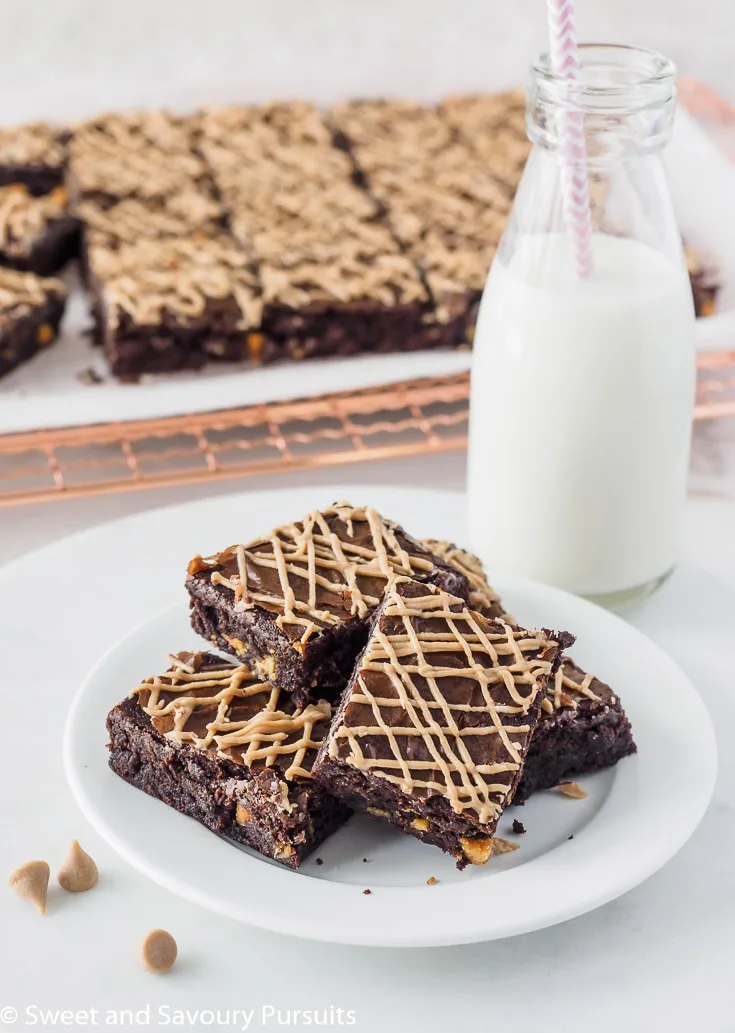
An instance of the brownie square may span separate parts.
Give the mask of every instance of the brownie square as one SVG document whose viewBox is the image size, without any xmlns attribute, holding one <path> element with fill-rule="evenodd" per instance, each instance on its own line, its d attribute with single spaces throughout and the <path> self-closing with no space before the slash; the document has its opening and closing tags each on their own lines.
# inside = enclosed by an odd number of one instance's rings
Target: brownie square
<svg viewBox="0 0 735 1033">
<path fill-rule="evenodd" d="M 298 522 L 278 527 L 270 534 L 244 545 L 235 545 L 209 558 L 196 557 L 189 565 L 186 584 L 190 597 L 193 630 L 226 653 L 242 658 L 263 677 L 292 695 L 297 705 L 303 705 L 316 693 L 332 701 L 343 690 L 353 670 L 355 659 L 367 640 L 370 622 L 392 577 L 405 573 L 440 585 L 464 596 L 468 586 L 463 574 L 436 558 L 427 548 L 370 507 L 355 507 L 344 501 L 322 511 L 314 511 Z"/>
<path fill-rule="evenodd" d="M 160 111 L 104 116 L 75 127 L 69 143 L 67 184 L 74 207 L 86 199 L 106 206 L 128 197 L 160 203 L 170 195 L 197 186 L 206 189 L 209 179 L 204 160 L 195 152 L 193 124 L 188 120 Z"/>
<path fill-rule="evenodd" d="M 631 726 L 618 695 L 606 684 L 581 669 L 569 658 L 565 657 L 561 667 L 557 670 L 542 706 L 542 712 L 513 802 L 522 803 L 535 792 L 552 788 L 565 780 L 614 766 L 621 759 L 636 752 Z"/>
<path fill-rule="evenodd" d="M 482 864 L 491 856 L 496 825 L 505 805 L 512 800 L 540 713 L 541 701 L 571 636 L 526 630 L 499 620 L 489 621 L 467 607 L 464 601 L 436 587 L 400 577 L 392 581 L 314 768 L 314 775 L 326 789 L 349 806 L 384 821 L 453 855 L 461 869 L 469 863 Z"/>
<path fill-rule="evenodd" d="M 0 129 L 0 186 L 18 183 L 24 184 L 33 195 L 47 194 L 63 183 L 66 160 L 65 132 L 47 124 L 38 122 Z"/>
<path fill-rule="evenodd" d="M 268 347 L 260 330 L 262 308 L 259 281 L 250 259 L 226 234 L 217 237 L 197 236 L 157 240 L 144 238 L 133 244 L 100 246 L 94 243 L 87 247 L 87 276 L 98 337 L 102 342 L 113 374 L 124 380 L 135 380 L 146 374 L 183 369 L 198 369 L 210 360 L 258 359 Z"/>
<path fill-rule="evenodd" d="M 298 868 L 305 857 L 351 815 L 348 809 L 329 796 L 311 777 L 311 768 L 330 721 L 330 706 L 323 701 L 299 710 L 275 688 L 258 682 L 247 667 L 234 665 L 209 653 L 183 653 L 171 657 L 171 665 L 165 674 L 147 680 L 109 714 L 107 724 L 110 737 L 110 767 L 126 781 L 235 843 L 247 845 L 291 868 Z"/>
<path fill-rule="evenodd" d="M 34 274 L 0 267 L 0 377 L 8 373 L 56 340 L 67 297 L 66 289 L 61 281 L 53 278 L 40 278 Z"/>
<path fill-rule="evenodd" d="M 65 187 L 57 187 L 48 194 L 35 197 L 22 182 L 0 187 L 0 265 L 48 277 L 57 272 L 72 258 L 78 255 L 79 229 L 78 221 L 69 214 Z"/>
</svg>

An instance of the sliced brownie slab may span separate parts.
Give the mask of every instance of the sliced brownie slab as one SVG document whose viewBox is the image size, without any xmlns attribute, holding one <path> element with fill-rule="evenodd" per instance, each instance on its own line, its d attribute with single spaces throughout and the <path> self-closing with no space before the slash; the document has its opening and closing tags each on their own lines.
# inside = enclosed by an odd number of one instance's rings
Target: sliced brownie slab
<svg viewBox="0 0 735 1033">
<path fill-rule="evenodd" d="M 494 832 L 503 809 L 513 798 L 539 717 L 541 702 L 570 636 L 526 630 L 499 620 L 487 621 L 457 597 L 433 586 L 398 577 L 389 589 L 314 768 L 315 777 L 331 793 L 348 805 L 439 847 L 456 858 L 459 866 L 485 863 L 492 854 Z"/>
</svg>

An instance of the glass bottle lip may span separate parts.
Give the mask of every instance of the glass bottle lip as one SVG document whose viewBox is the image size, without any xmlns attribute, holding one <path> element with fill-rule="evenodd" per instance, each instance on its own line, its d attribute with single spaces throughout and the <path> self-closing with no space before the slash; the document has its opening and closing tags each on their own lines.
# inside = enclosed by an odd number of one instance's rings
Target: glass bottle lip
<svg viewBox="0 0 735 1033">
<path fill-rule="evenodd" d="M 535 86 L 547 101 L 578 107 L 596 109 L 617 105 L 634 108 L 664 103 L 674 95 L 676 68 L 672 61 L 661 53 L 644 48 L 619 44 L 584 43 L 579 45 L 580 72 L 577 80 L 558 75 L 552 70 L 549 52 L 542 53 L 531 67 Z"/>
</svg>

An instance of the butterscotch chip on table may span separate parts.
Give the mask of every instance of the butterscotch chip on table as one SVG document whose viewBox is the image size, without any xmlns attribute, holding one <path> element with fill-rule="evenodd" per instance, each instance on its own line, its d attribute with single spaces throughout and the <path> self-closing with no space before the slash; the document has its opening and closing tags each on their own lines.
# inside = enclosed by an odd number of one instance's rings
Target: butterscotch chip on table
<svg viewBox="0 0 735 1033">
<path fill-rule="evenodd" d="M 22 182 L 0 187 L 0 265 L 45 276 L 53 275 L 78 253 L 79 223 L 69 212 L 66 190 L 60 186 L 41 196 L 34 196 Z"/>
<path fill-rule="evenodd" d="M 0 186 L 23 183 L 32 195 L 45 195 L 62 185 L 67 156 L 65 143 L 66 131 L 40 121 L 17 126 L 0 129 Z"/>
<path fill-rule="evenodd" d="M 305 857 L 348 819 L 350 811 L 313 782 L 310 769 L 329 726 L 331 707 L 323 700 L 299 709 L 285 693 L 258 680 L 249 669 L 205 653 L 182 653 L 170 658 L 172 664 L 164 674 L 148 679 L 110 713 L 107 722 L 110 739 L 110 767 L 127 782 L 195 820 L 234 843 L 246 845 L 291 868 L 298 868 Z"/>
<path fill-rule="evenodd" d="M 685 256 L 694 300 L 695 312 L 698 317 L 706 317 L 714 314 L 719 293 L 722 287 L 722 277 L 716 261 L 711 257 L 685 243 Z"/>
<path fill-rule="evenodd" d="M 303 705 L 317 692 L 335 700 L 351 675 L 355 659 L 367 641 L 370 622 L 392 578 L 408 574 L 465 595 L 467 588 L 465 576 L 440 560 L 402 528 L 373 509 L 342 502 L 320 511 L 313 511 L 297 522 L 280 526 L 269 534 L 243 545 L 234 545 L 209 558 L 196 557 L 189 565 L 186 584 L 190 597 L 193 630 L 225 652 L 244 660 L 263 676 Z"/>
<path fill-rule="evenodd" d="M 65 307 L 67 292 L 63 282 L 54 278 L 41 278 L 32 273 L 0 268 L 0 378 L 55 342 Z"/>
<path fill-rule="evenodd" d="M 141 953 L 143 963 L 147 970 L 155 974 L 164 974 L 170 971 L 174 966 L 178 956 L 178 948 L 175 940 L 171 934 L 164 930 L 158 929 L 149 933 L 142 944 Z"/>
<path fill-rule="evenodd" d="M 329 792 L 357 811 L 363 811 L 451 854 L 461 869 L 469 863 L 484 864 L 492 855 L 496 825 L 506 805 L 512 800 L 539 717 L 541 701 L 571 636 L 528 630 L 501 621 L 487 621 L 461 599 L 435 587 L 398 577 L 389 589 L 314 768 L 315 777 Z"/>
<path fill-rule="evenodd" d="M 30 902 L 37 908 L 41 915 L 45 915 L 46 911 L 48 886 L 50 875 L 50 867 L 46 861 L 37 860 L 26 863 L 12 872 L 8 879 L 8 885 L 22 898 Z"/>
</svg>

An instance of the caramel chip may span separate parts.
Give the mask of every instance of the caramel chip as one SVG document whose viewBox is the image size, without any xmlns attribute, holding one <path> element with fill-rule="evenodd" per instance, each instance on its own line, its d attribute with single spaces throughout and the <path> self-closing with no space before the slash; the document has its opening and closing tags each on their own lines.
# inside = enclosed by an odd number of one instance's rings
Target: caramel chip
<svg viewBox="0 0 735 1033">
<path fill-rule="evenodd" d="M 90 856 L 82 849 L 78 841 L 74 840 L 71 844 L 70 851 L 57 876 L 59 884 L 66 891 L 75 893 L 88 891 L 96 885 L 99 877 L 97 866 Z"/>
<path fill-rule="evenodd" d="M 142 960 L 147 970 L 156 974 L 163 974 L 169 972 L 176 962 L 178 951 L 176 942 L 169 932 L 161 929 L 150 931 L 142 945 Z"/>
<path fill-rule="evenodd" d="M 37 860 L 28 862 L 11 873 L 8 880 L 8 884 L 18 895 L 34 904 L 43 916 L 46 912 L 47 893 L 50 874 L 48 862 Z"/>
<path fill-rule="evenodd" d="M 430 886 L 436 885 L 438 880 L 437 880 L 433 875 L 426 880 L 426 884 Z"/>
<path fill-rule="evenodd" d="M 556 787 L 561 794 L 570 798 L 579 799 L 583 799 L 588 797 L 588 794 L 578 783 L 569 781 L 559 783 Z"/>
<path fill-rule="evenodd" d="M 498 855 L 511 852 L 520 849 L 520 844 L 508 841 L 499 837 L 493 837 L 493 844 L 492 855 Z"/>
</svg>

